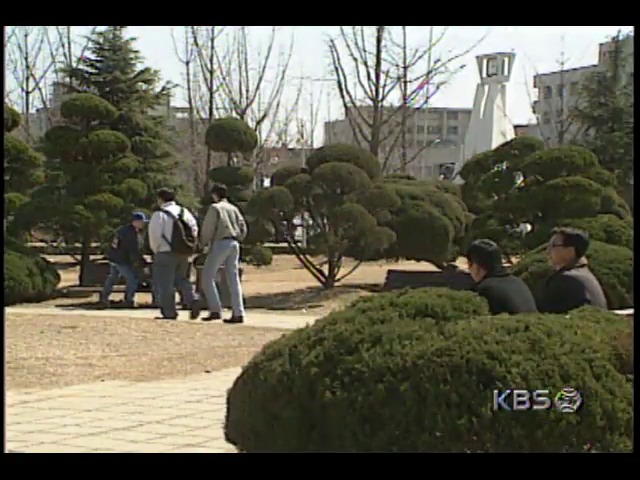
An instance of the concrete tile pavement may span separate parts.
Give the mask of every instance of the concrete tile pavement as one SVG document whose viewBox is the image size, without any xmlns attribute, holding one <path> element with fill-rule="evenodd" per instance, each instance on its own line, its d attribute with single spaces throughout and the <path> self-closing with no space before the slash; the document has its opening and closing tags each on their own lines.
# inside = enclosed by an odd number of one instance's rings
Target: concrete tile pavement
<svg viewBox="0 0 640 480">
<path fill-rule="evenodd" d="M 44 391 L 8 391 L 6 405 L 6 443 L 8 451 L 21 453 L 235 453 L 235 448 L 224 441 L 223 425 L 226 408 L 226 392 L 242 369 L 234 368 L 194 377 L 145 383 L 109 382 Z"/>
</svg>

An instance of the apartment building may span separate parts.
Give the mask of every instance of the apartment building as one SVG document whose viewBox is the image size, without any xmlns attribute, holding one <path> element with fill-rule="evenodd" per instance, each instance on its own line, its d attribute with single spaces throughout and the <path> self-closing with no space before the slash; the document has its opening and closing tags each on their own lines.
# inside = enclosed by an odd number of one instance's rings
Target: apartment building
<svg viewBox="0 0 640 480">
<path fill-rule="evenodd" d="M 575 105 L 579 97 L 581 83 L 590 75 L 606 67 L 615 44 L 611 41 L 600 44 L 599 51 L 598 64 L 540 74 L 534 77 L 534 87 L 537 91 L 537 99 L 533 104 L 534 112 L 538 118 L 540 137 L 551 147 L 570 142 L 580 134 L 580 127 L 571 117 L 570 111 Z M 628 77 L 629 81 L 633 82 L 634 63 L 633 58 L 634 53 L 633 36 L 629 35 L 622 40 L 621 47 L 627 61 L 625 73 Z"/>
<path fill-rule="evenodd" d="M 406 173 L 420 179 L 434 179 L 439 177 L 444 167 L 458 162 L 461 154 L 461 150 L 471 117 L 471 109 L 442 108 L 412 109 L 406 117 L 405 140 L 406 156 L 407 160 Z M 386 107 L 382 113 L 383 117 L 389 119 L 383 128 L 380 161 L 386 164 L 386 173 L 398 173 L 402 171 L 402 142 L 399 138 L 402 132 L 402 121 L 403 113 L 396 107 Z M 356 122 L 359 116 L 352 108 L 343 119 L 325 123 L 324 136 L 324 145 L 340 143 L 358 144 L 349 120 Z M 373 118 L 373 110 L 369 107 L 361 107 L 360 111 L 369 118 Z M 367 145 L 362 140 L 360 145 Z"/>
</svg>

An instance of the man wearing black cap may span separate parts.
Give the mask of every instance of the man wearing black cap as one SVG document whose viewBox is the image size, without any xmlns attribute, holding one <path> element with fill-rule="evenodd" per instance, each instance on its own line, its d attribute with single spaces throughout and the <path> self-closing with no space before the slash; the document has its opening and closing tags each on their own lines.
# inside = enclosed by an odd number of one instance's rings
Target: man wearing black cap
<svg viewBox="0 0 640 480">
<path fill-rule="evenodd" d="M 503 266 L 501 250 L 495 242 L 487 239 L 482 239 L 472 242 L 466 254 L 470 274 L 474 282 L 477 293 L 488 301 L 490 311 L 493 315 L 508 314 L 533 313 L 537 312 L 535 300 L 530 290 L 523 280 L 514 276 Z"/>
<path fill-rule="evenodd" d="M 140 234 L 149 220 L 144 212 L 134 212 L 130 223 L 117 230 L 107 253 L 107 258 L 110 264 L 110 270 L 100 297 L 100 304 L 105 308 L 109 306 L 109 299 L 114 286 L 121 277 L 125 277 L 126 283 L 125 300 L 123 305 L 126 309 L 134 307 L 134 298 L 138 288 L 139 280 L 136 270 L 144 263 L 142 251 L 142 238 Z"/>
<path fill-rule="evenodd" d="M 600 283 L 590 270 L 585 256 L 590 244 L 588 233 L 576 229 L 568 228 L 559 228 L 554 230 L 552 237 L 548 245 L 547 250 L 550 262 L 555 272 L 547 281 L 544 292 L 539 305 L 541 311 L 545 313 L 565 313 L 586 305 L 590 305 L 606 310 L 608 307 L 606 298 Z"/>
</svg>

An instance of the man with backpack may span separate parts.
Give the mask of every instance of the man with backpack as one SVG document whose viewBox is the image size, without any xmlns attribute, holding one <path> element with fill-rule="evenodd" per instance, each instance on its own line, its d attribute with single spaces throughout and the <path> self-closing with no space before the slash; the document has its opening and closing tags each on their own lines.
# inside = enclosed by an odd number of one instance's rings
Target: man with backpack
<svg viewBox="0 0 640 480">
<path fill-rule="evenodd" d="M 198 319 L 200 312 L 200 303 L 194 288 L 188 277 L 190 257 L 197 251 L 198 228 L 196 220 L 189 210 L 177 204 L 175 192 L 165 187 L 157 191 L 159 210 L 152 215 L 149 225 L 149 243 L 154 256 L 152 272 L 152 280 L 158 295 L 158 301 L 163 319 L 176 320 L 178 316 L 175 299 L 175 287 L 178 286 L 185 296 L 184 300 L 190 307 L 190 319 Z"/>
</svg>

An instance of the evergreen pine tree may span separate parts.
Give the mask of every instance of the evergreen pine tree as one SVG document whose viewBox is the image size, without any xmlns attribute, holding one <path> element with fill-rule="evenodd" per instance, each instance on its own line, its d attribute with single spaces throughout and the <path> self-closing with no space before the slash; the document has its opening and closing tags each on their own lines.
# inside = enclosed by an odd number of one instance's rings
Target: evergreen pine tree
<svg viewBox="0 0 640 480">
<path fill-rule="evenodd" d="M 192 203 L 191 194 L 176 183 L 175 171 L 178 166 L 166 131 L 164 115 L 153 115 L 154 110 L 168 104 L 172 87 L 167 83 L 161 85 L 160 72 L 142 65 L 143 57 L 134 45 L 137 39 L 125 36 L 125 26 L 108 26 L 103 30 L 95 32 L 89 39 L 89 47 L 78 66 L 67 71 L 65 76 L 71 80 L 71 84 L 66 86 L 72 91 L 92 93 L 105 100 L 115 107 L 118 113 L 115 119 L 108 125 L 109 129 L 119 132 L 126 136 L 131 143 L 132 153 L 141 160 L 140 168 L 134 173 L 137 178 L 145 183 L 148 193 L 143 206 L 150 209 L 155 205 L 155 190 L 166 185 L 182 192 L 182 202 Z M 189 196 L 187 201 L 185 194 Z"/>
<path fill-rule="evenodd" d="M 602 166 L 615 175 L 625 197 L 629 198 L 628 194 L 632 185 L 634 117 L 633 79 L 629 73 L 628 65 L 633 61 L 624 45 L 633 39 L 618 34 L 612 39 L 613 45 L 604 68 L 590 75 L 581 86 L 580 97 L 573 111 L 572 115 L 584 129 L 581 142 L 586 147 L 596 154 Z"/>
</svg>

